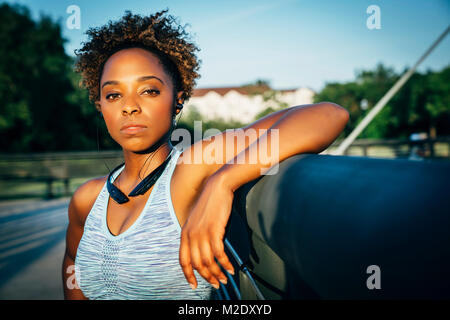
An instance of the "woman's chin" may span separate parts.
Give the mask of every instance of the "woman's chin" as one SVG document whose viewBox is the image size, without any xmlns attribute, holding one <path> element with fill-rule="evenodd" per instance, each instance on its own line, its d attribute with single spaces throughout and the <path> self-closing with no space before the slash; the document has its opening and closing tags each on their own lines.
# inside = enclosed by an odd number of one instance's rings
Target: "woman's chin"
<svg viewBox="0 0 450 320">
<path fill-rule="evenodd" d="M 152 151 L 154 151 L 154 145 L 156 142 L 152 144 L 123 144 L 121 145 L 123 150 L 126 151 L 135 153 L 139 154 L 148 153 Z"/>
<path fill-rule="evenodd" d="M 151 137 L 142 135 L 125 138 L 121 137 L 115 141 L 120 140 L 119 146 L 120 145 L 124 151 L 136 153 L 148 153 L 154 151 L 158 146 L 162 144 L 168 139 L 167 132 L 165 135 L 157 136 L 152 135 Z"/>
</svg>

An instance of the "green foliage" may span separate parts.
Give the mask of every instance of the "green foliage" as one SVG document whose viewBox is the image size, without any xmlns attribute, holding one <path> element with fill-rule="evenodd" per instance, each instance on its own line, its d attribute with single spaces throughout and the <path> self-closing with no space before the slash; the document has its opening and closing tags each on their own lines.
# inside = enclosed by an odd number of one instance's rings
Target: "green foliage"
<svg viewBox="0 0 450 320">
<path fill-rule="evenodd" d="M 260 112 L 255 116 L 255 120 L 257 120 L 264 117 L 265 116 L 272 113 L 276 111 L 274 108 L 270 107 L 267 108 Z"/>
<path fill-rule="evenodd" d="M 4 152 L 34 152 L 65 150 L 79 150 L 96 149 L 97 125 L 103 133 L 99 136 L 107 137 L 106 129 L 99 120 L 96 109 L 88 101 L 86 92 L 78 87 L 79 76 L 72 71 L 73 61 L 65 52 L 64 47 L 65 40 L 61 35 L 60 24 L 43 15 L 36 22 L 31 19 L 29 11 L 25 6 L 2 4 L 0 8 L 0 83 L 0 135 L 4 138 L 0 140 L 0 149 Z M 101 145 L 105 147 L 112 147 L 111 139 L 106 138 Z"/>
<path fill-rule="evenodd" d="M 450 66 L 438 73 L 428 73 L 427 89 L 427 95 L 425 105 L 425 109 L 428 113 L 432 122 L 436 123 L 443 114 L 447 117 L 450 116 Z"/>
<path fill-rule="evenodd" d="M 439 72 L 433 72 L 429 71 L 425 74 L 415 73 L 404 86 L 362 132 L 358 138 L 408 138 L 412 132 L 430 132 L 434 127 L 439 135 L 450 135 L 450 129 L 450 84 L 450 65 Z M 334 102 L 346 108 L 350 114 L 350 120 L 343 132 L 345 136 L 351 133 L 358 124 L 402 75 L 395 73 L 393 69 L 380 64 L 373 70 L 366 70 L 358 71 L 354 81 L 343 83 L 329 83 L 314 98 L 315 102 L 324 101 Z M 367 107 L 365 110 L 363 100 L 366 102 Z"/>
</svg>

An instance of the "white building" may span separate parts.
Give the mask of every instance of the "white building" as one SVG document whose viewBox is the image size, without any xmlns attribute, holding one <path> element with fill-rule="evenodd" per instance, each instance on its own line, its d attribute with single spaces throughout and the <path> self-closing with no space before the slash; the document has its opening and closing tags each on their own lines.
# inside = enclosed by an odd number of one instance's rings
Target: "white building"
<svg viewBox="0 0 450 320">
<path fill-rule="evenodd" d="M 269 86 L 261 86 L 229 87 L 195 89 L 192 96 L 185 105 L 184 111 L 187 113 L 194 107 L 201 114 L 204 119 L 209 120 L 217 118 L 221 118 L 226 121 L 235 120 L 244 123 L 250 123 L 254 121 L 256 115 L 269 107 L 277 109 L 282 107 L 284 102 L 288 107 L 298 105 L 313 103 L 314 91 L 308 88 L 302 88 L 287 90 L 272 90 Z M 273 97 L 267 100 L 268 95 Z"/>
</svg>

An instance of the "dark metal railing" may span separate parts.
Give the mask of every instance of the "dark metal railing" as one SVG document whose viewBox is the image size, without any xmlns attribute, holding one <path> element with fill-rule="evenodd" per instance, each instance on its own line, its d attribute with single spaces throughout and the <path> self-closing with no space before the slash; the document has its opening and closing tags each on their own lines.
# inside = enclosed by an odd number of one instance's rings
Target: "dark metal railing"
<svg viewBox="0 0 450 320">
<path fill-rule="evenodd" d="M 450 298 L 450 161 L 425 160 L 419 161 L 342 156 L 316 155 L 311 154 L 294 156 L 282 162 L 276 175 L 262 177 L 236 190 L 231 222 L 226 236 L 248 269 L 262 293 L 267 299 L 300 299 L 304 298 L 347 299 Z M 242 279 L 242 274 L 236 278 L 243 299 L 256 299 L 254 288 Z M 379 267 L 381 274 L 381 289 L 372 289 L 368 286 L 370 266 Z"/>
</svg>

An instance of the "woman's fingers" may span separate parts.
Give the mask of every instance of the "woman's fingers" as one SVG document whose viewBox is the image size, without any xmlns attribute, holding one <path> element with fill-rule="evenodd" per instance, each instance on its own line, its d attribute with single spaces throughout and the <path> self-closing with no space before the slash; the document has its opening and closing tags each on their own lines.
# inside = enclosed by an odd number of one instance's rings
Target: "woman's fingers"
<svg viewBox="0 0 450 320">
<path fill-rule="evenodd" d="M 209 239 L 206 235 L 199 236 L 187 231 L 183 231 L 181 236 L 179 257 L 181 266 L 185 276 L 186 280 L 190 283 L 193 288 L 197 288 L 198 284 L 194 272 L 194 268 L 207 281 L 216 288 L 220 287 L 219 281 L 226 285 L 227 281 L 227 277 L 222 271 L 219 265 L 215 262 L 215 257 L 222 267 L 230 273 L 234 275 L 234 269 L 226 254 L 225 254 L 223 241 L 217 236 L 209 235 Z"/>
<path fill-rule="evenodd" d="M 201 242 L 201 246 L 200 250 L 202 257 L 202 261 L 203 265 L 207 268 L 210 273 L 214 277 L 213 280 L 215 282 L 209 282 L 212 284 L 217 286 L 219 285 L 218 281 L 223 282 L 221 283 L 226 284 L 227 280 L 227 277 L 223 273 L 218 265 L 214 259 L 214 255 L 209 243 L 209 239 L 205 239 Z"/>
<path fill-rule="evenodd" d="M 204 259 L 201 254 L 199 243 L 199 242 L 195 241 L 191 241 L 190 244 L 191 258 L 191 262 L 192 266 L 196 269 L 203 278 L 210 283 L 216 288 L 218 288 L 219 284 L 216 278 L 212 275 L 207 266 L 203 263 Z"/>
<path fill-rule="evenodd" d="M 234 270 L 233 266 L 229 260 L 224 250 L 224 247 L 223 240 L 218 237 L 214 237 L 211 241 L 211 245 L 213 253 L 216 258 L 222 267 L 229 273 L 234 275 Z"/>
<path fill-rule="evenodd" d="M 181 266 L 187 281 L 188 281 L 193 289 L 197 287 L 197 283 L 196 278 L 194 274 L 191 262 L 191 252 L 189 244 L 189 240 L 185 233 L 182 233 L 180 245 L 179 257 L 180 263 Z"/>
</svg>

